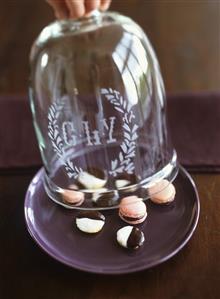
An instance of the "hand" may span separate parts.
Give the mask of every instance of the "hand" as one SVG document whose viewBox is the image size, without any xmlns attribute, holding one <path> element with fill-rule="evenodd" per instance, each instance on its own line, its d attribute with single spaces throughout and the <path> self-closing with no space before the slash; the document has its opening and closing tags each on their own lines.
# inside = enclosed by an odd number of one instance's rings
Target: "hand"
<svg viewBox="0 0 220 299">
<path fill-rule="evenodd" d="M 60 19 L 64 19 L 69 18 L 74 19 L 79 18 L 85 16 L 95 9 L 100 9 L 98 10 L 104 11 L 108 9 L 110 5 L 111 1 L 112 0 L 45 0 L 53 7 L 56 18 Z"/>
</svg>

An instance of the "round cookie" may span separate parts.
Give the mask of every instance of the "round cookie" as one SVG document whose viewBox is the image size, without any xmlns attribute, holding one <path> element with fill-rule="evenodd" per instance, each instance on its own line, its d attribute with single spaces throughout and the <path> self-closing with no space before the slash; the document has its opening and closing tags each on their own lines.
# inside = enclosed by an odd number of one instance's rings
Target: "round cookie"
<svg viewBox="0 0 220 299">
<path fill-rule="evenodd" d="M 93 195 L 92 200 L 95 206 L 100 207 L 110 207 L 114 206 L 118 204 L 118 198 L 119 200 L 118 193 L 115 191 L 108 191 L 108 189 L 104 188 L 99 190 L 103 191 L 103 193 L 97 192 L 98 193 L 94 192 Z"/>
<path fill-rule="evenodd" d="M 119 179 L 115 181 L 115 185 L 117 189 L 123 188 L 129 185 L 130 183 L 130 181 L 125 179 Z"/>
<path fill-rule="evenodd" d="M 153 186 L 149 187 L 148 191 L 151 201 L 155 203 L 156 204 L 166 204 L 171 202 L 174 200 L 176 193 L 176 191 L 174 185 L 167 180 L 163 179 L 155 184 Z"/>
<path fill-rule="evenodd" d="M 87 170 L 87 171 L 80 172 L 78 176 L 78 184 L 83 187 L 87 189 L 99 189 L 104 187 L 107 181 L 105 175 L 104 171 L 101 170 L 93 167 L 89 167 Z"/>
<path fill-rule="evenodd" d="M 76 184 L 70 184 L 68 187 L 69 189 L 74 190 L 76 191 L 80 189 L 78 185 Z"/>
<path fill-rule="evenodd" d="M 131 226 L 126 226 L 124 227 L 123 227 L 117 231 L 117 241 L 122 247 L 130 249 L 137 249 L 141 247 L 144 243 L 145 239 L 144 234 L 139 228 Z"/>
<path fill-rule="evenodd" d="M 147 211 L 146 206 L 142 199 L 143 198 L 139 198 L 136 196 L 129 196 L 124 198 L 123 198 L 120 203 L 119 210 L 119 215 L 122 220 L 130 224 L 139 224 L 143 222 L 146 219 L 147 215 Z"/>
<path fill-rule="evenodd" d="M 65 203 L 76 206 L 80 206 L 84 201 L 84 194 L 82 192 L 73 190 L 64 189 L 61 193 L 64 204 Z"/>
<path fill-rule="evenodd" d="M 104 215 L 97 211 L 82 211 L 78 213 L 76 217 L 76 224 L 79 230 L 83 231 L 83 232 L 91 234 L 99 232 L 103 227 L 105 223 L 105 219 Z"/>
</svg>

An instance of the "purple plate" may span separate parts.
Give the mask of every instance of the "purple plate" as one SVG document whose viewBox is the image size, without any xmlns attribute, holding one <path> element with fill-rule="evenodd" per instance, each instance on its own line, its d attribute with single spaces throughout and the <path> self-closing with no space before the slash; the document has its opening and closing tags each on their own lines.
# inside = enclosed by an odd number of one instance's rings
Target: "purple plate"
<svg viewBox="0 0 220 299">
<path fill-rule="evenodd" d="M 57 260 L 71 267 L 88 272 L 107 274 L 119 274 L 135 272 L 146 269 L 159 264 L 165 261 L 176 254 L 188 242 L 194 231 L 198 222 L 200 207 L 198 195 L 195 185 L 189 174 L 181 167 L 178 175 L 174 183 L 177 191 L 176 198 L 173 204 L 166 206 L 160 206 L 147 201 L 148 216 L 146 222 L 138 226 L 144 231 L 146 242 L 141 248 L 133 253 L 119 246 L 116 240 L 116 234 L 117 230 L 126 224 L 117 215 L 117 209 L 104 212 L 106 218 L 106 222 L 102 231 L 94 236 L 84 234 L 77 229 L 74 221 L 77 211 L 69 210 L 57 205 L 49 199 L 44 190 L 43 183 L 43 170 L 41 169 L 33 179 L 27 191 L 25 201 L 25 217 L 28 230 L 35 241 L 44 251 Z"/>
</svg>

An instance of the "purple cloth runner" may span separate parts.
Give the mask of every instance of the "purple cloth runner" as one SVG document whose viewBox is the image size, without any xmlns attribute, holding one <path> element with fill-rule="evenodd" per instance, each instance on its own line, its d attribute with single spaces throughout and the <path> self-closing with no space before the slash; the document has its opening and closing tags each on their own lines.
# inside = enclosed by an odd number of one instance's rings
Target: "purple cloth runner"
<svg viewBox="0 0 220 299">
<path fill-rule="evenodd" d="M 186 94 L 168 96 L 167 114 L 171 137 L 178 154 L 178 158 L 181 164 L 193 171 L 204 172 L 220 172 L 220 92 L 218 93 Z M 31 114 L 27 97 L 23 96 L 0 96 L 0 169 L 37 166 L 42 164 L 33 127 Z"/>
<path fill-rule="evenodd" d="M 181 94 L 168 97 L 168 114 L 167 114 L 169 126 L 173 143 L 177 151 L 179 162 L 189 170 L 199 172 L 220 172 L 220 92 L 213 93 Z"/>
<path fill-rule="evenodd" d="M 0 162 L 0 168 L 8 168 L 27 167 L 41 165 L 42 163 L 41 161 L 37 143 L 33 126 L 31 113 L 27 97 L 23 96 L 1 96 L 0 99 Z"/>
</svg>

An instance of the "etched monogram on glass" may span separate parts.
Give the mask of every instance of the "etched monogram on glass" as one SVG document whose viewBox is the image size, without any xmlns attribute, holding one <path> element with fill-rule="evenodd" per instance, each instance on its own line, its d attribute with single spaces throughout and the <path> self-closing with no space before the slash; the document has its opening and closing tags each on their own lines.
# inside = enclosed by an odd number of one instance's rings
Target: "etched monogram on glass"
<svg viewBox="0 0 220 299">
<path fill-rule="evenodd" d="M 141 28 L 130 19 L 112 12 L 95 13 L 88 19 L 57 21 L 44 28 L 32 47 L 31 59 L 30 98 L 34 125 L 45 170 L 44 179 L 44 185 L 47 193 L 52 200 L 65 207 L 76 209 L 107 209 L 117 207 L 123 197 L 131 195 L 136 195 L 145 199 L 149 198 L 148 187 L 159 180 L 164 179 L 173 180 L 178 170 L 176 153 L 170 142 L 166 124 L 166 103 L 163 83 L 155 54 L 149 41 Z"/>
</svg>

